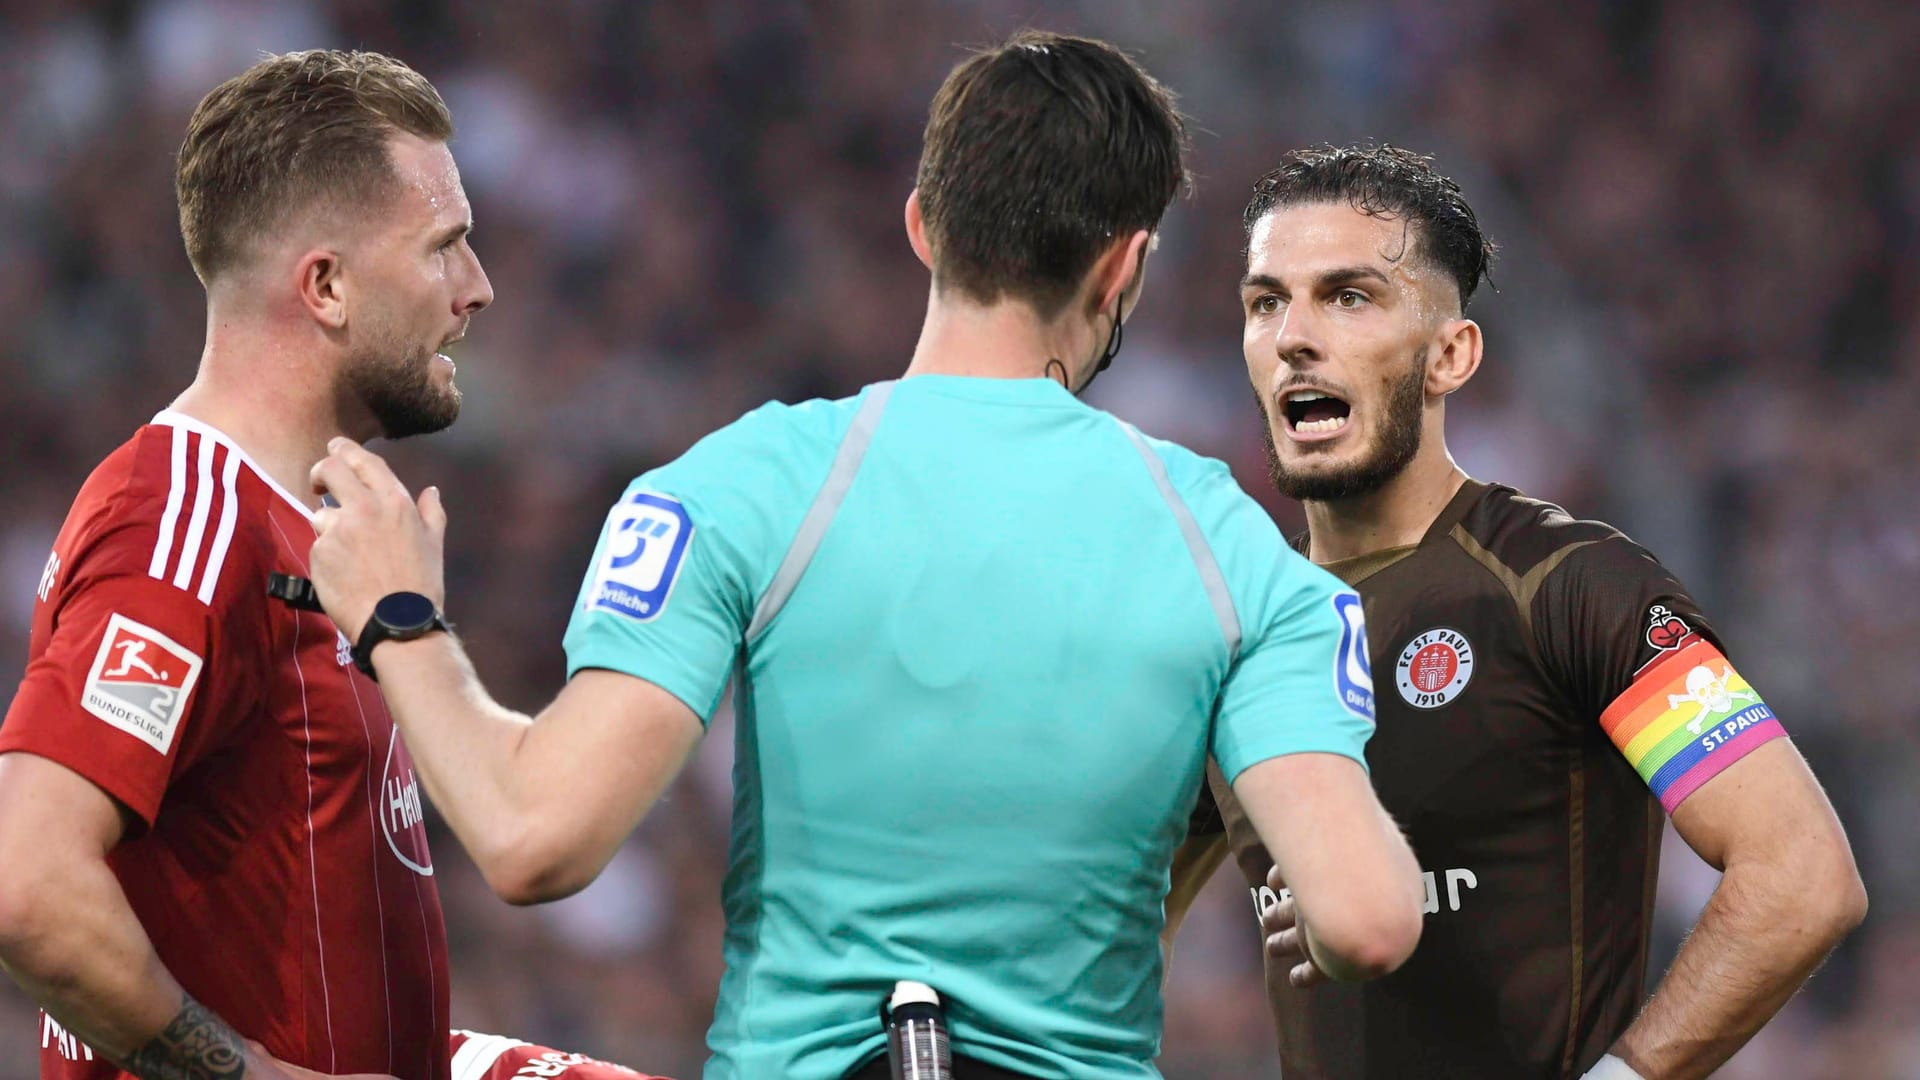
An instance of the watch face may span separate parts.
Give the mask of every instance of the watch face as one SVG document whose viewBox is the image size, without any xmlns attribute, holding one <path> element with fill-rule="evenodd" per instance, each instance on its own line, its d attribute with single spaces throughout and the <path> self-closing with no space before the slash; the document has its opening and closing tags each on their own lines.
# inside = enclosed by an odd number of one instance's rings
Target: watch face
<svg viewBox="0 0 1920 1080">
<path fill-rule="evenodd" d="M 435 606 L 429 598 L 418 593 L 402 592 L 388 595 L 377 604 L 374 613 L 375 618 L 393 631 L 402 631 L 423 628 L 430 625 L 435 615 Z"/>
</svg>

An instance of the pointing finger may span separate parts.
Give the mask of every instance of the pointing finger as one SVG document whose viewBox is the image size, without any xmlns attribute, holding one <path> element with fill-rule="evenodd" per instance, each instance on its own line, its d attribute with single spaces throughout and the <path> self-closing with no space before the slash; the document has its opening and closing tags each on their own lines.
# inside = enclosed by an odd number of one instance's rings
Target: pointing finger
<svg viewBox="0 0 1920 1080">
<path fill-rule="evenodd" d="M 437 486 L 429 486 L 418 499 L 419 511 L 431 537 L 437 542 L 443 539 L 447 523 L 447 515 Z"/>
<path fill-rule="evenodd" d="M 313 490 L 317 493 L 331 496 L 338 505 L 343 507 L 367 502 L 373 494 L 360 476 L 349 464 L 337 456 L 329 456 L 314 465 L 310 473 Z"/>
<path fill-rule="evenodd" d="M 406 490 L 383 458 L 350 439 L 343 437 L 334 437 L 328 444 L 330 458 L 341 461 L 355 474 L 368 490 L 378 493 L 383 493 L 397 489 L 404 495 Z"/>
</svg>

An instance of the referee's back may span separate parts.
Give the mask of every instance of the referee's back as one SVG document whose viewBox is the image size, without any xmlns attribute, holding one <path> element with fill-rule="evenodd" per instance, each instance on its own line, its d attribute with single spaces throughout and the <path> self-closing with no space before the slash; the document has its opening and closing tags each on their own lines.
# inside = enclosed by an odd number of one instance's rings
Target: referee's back
<svg viewBox="0 0 1920 1080">
<path fill-rule="evenodd" d="M 760 408 L 634 483 L 610 517 L 567 639 L 570 669 L 607 667 L 658 683 L 709 718 L 731 674 L 738 677 L 734 823 L 726 888 L 726 972 L 711 1038 L 710 1077 L 836 1078 L 884 1048 L 876 1004 L 898 978 L 926 981 L 946 996 L 957 1053 L 1032 1076 L 1152 1077 L 1161 1023 L 1159 938 L 1169 865 L 1212 752 L 1229 778 L 1258 760 L 1308 750 L 1358 757 L 1372 726 L 1357 603 L 1338 581 L 1294 554 L 1221 464 L 1142 435 L 1047 380 L 923 375 L 868 387 L 852 399 Z"/>
</svg>

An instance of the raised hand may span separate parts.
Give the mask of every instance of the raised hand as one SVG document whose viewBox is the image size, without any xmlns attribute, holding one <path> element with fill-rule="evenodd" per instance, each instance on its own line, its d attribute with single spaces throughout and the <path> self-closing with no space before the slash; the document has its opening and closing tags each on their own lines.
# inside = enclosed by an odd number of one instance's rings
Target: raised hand
<svg viewBox="0 0 1920 1080">
<path fill-rule="evenodd" d="M 314 466 L 311 475 L 314 491 L 330 495 L 337 505 L 322 508 L 313 519 L 317 537 L 310 556 L 310 575 L 320 601 L 338 627 L 356 641 L 381 597 L 401 591 L 421 593 L 442 607 L 444 598 L 443 548 L 446 517 L 437 488 L 428 487 L 416 502 L 381 457 L 343 437 L 329 443 L 329 456 Z"/>
</svg>

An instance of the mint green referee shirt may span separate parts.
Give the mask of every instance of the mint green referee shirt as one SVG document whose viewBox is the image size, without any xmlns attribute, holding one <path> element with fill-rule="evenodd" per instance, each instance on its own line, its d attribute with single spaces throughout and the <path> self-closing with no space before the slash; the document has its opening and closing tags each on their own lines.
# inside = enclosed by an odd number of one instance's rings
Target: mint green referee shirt
<svg viewBox="0 0 1920 1080">
<path fill-rule="evenodd" d="M 931 983 L 946 999 L 955 1052 L 1036 1077 L 1155 1077 L 1162 1017 L 1159 940 L 1170 864 L 1212 753 L 1230 779 L 1260 760 L 1309 750 L 1360 757 L 1373 728 L 1371 682 L 1358 597 L 1295 553 L 1222 464 L 1142 434 L 1048 381 L 918 376 L 867 387 L 849 399 L 761 407 L 635 481 L 610 513 L 565 639 L 569 667 L 618 670 L 668 689 L 706 721 L 737 679 L 734 819 L 724 891 L 726 962 L 705 1076 L 831 1080 L 885 1050 L 877 1003 L 900 978 Z"/>
</svg>

